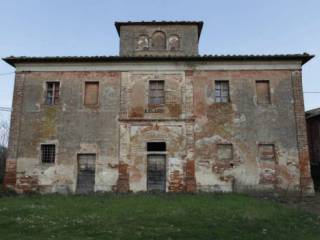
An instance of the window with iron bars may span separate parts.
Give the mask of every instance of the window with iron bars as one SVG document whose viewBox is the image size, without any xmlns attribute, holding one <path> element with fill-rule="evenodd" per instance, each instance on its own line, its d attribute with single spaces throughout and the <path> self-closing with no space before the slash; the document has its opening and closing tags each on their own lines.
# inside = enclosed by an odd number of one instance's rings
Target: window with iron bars
<svg viewBox="0 0 320 240">
<path fill-rule="evenodd" d="M 42 144 L 41 147 L 41 162 L 44 163 L 54 163 L 55 161 L 55 153 L 56 149 L 54 144 Z"/>
<path fill-rule="evenodd" d="M 60 83 L 58 82 L 47 82 L 46 100 L 46 104 L 51 105 L 57 104 L 59 100 L 60 88 Z"/>
<path fill-rule="evenodd" d="M 164 81 L 162 80 L 151 80 L 153 81 L 149 81 L 149 104 L 152 105 L 161 105 L 165 103 L 165 96 L 164 85 Z"/>
<path fill-rule="evenodd" d="M 215 102 L 218 103 L 225 103 L 229 102 L 229 81 L 215 81 Z"/>
</svg>

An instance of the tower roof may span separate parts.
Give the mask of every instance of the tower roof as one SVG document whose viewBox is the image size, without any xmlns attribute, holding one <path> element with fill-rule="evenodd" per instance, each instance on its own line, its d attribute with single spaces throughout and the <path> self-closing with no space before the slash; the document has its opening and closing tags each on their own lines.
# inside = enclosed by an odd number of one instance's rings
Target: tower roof
<svg viewBox="0 0 320 240">
<path fill-rule="evenodd" d="M 130 25 L 197 25 L 198 27 L 198 38 L 200 38 L 201 33 L 203 25 L 203 22 L 201 21 L 158 21 L 152 20 L 154 21 L 133 21 L 119 22 L 115 22 L 115 26 L 117 30 L 119 37 L 120 35 L 120 28 L 121 26 Z"/>
</svg>

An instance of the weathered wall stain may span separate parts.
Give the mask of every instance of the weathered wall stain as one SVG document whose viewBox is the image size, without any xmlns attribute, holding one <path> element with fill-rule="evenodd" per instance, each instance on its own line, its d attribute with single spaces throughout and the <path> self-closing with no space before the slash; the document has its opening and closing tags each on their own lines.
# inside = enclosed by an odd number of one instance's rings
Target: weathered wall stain
<svg viewBox="0 0 320 240">
<path fill-rule="evenodd" d="M 310 55 L 288 56 L 204 57 L 198 57 L 198 42 L 203 22 L 165 22 L 133 23 L 116 23 L 120 39 L 120 58 L 61 58 L 41 59 L 18 66 L 15 82 L 9 146 L 9 157 L 6 164 L 5 185 L 20 192 L 32 191 L 70 193 L 76 192 L 79 169 L 78 154 L 90 154 L 95 156 L 95 168 L 94 191 L 138 192 L 148 190 L 148 155 L 161 154 L 162 168 L 165 161 L 165 191 L 177 192 L 216 191 L 285 191 L 313 193 L 310 168 L 303 99 L 301 65 L 310 59 Z M 53 105 L 46 104 L 47 82 L 59 82 L 59 101 Z M 55 162 L 45 163 L 41 161 L 41 144 L 55 145 Z M 273 157 L 265 159 L 258 154 L 260 145 L 271 145 L 274 149 Z M 146 148 L 149 141 L 165 144 L 165 149 L 154 152 Z M 222 103 L 217 97 L 222 86 L 229 88 L 227 101 Z M 264 104 L 259 101 L 257 81 L 267 81 L 263 84 Z M 90 94 L 85 93 L 87 82 L 95 82 Z M 85 99 L 90 95 L 94 101 L 92 106 L 85 105 Z M 22 58 L 17 63 L 23 63 L 27 58 Z M 156 86 L 162 88 L 151 91 Z M 175 46 L 172 50 L 172 40 Z"/>
<path fill-rule="evenodd" d="M 292 95 L 282 96 L 291 86 L 291 71 L 252 71 L 230 72 L 208 71 L 189 71 L 185 73 L 155 74 L 149 73 L 129 74 L 128 80 L 122 82 L 127 86 L 120 86 L 120 72 L 70 73 L 66 72 L 48 73 L 28 73 L 25 86 L 31 86 L 38 91 L 29 92 L 20 103 L 24 102 L 23 116 L 21 123 L 20 144 L 17 161 L 19 172 L 15 174 L 16 160 L 7 163 L 6 185 L 16 185 L 17 191 L 65 191 L 72 192 L 75 188 L 77 173 L 76 152 L 97 153 L 96 191 L 145 191 L 147 179 L 146 168 L 147 157 L 146 142 L 166 142 L 167 191 L 179 192 L 210 191 L 241 191 L 245 189 L 274 189 L 297 190 L 303 188 L 302 184 L 308 184 L 309 165 L 308 155 L 303 149 L 299 152 L 296 145 L 295 119 Z M 166 79 L 167 99 L 163 113 L 149 113 L 144 110 L 148 108 L 148 81 L 155 79 Z M 83 105 L 83 90 L 81 84 L 73 85 L 77 82 L 83 83 L 88 80 L 100 80 L 100 106 L 96 109 L 86 109 Z M 61 83 L 61 101 L 55 106 L 45 106 L 43 99 L 43 85 L 45 81 L 58 78 Z M 255 101 L 255 79 L 267 79 L 271 80 L 272 104 L 268 106 L 259 106 Z M 48 142 L 58 143 L 57 161 L 54 165 L 42 166 L 39 153 L 39 144 Z M 230 84 L 230 103 L 215 103 L 214 98 L 214 81 L 221 79 L 228 79 Z M 257 145 L 262 142 L 273 142 L 277 147 L 275 162 L 263 162 L 258 158 Z M 217 144 L 232 144 L 233 154 L 231 159 L 219 160 Z M 119 140 L 118 133 L 120 104 L 125 98 L 127 102 L 122 107 L 122 117 L 119 121 L 125 124 Z M 120 145 L 120 152 L 116 151 Z"/>
</svg>

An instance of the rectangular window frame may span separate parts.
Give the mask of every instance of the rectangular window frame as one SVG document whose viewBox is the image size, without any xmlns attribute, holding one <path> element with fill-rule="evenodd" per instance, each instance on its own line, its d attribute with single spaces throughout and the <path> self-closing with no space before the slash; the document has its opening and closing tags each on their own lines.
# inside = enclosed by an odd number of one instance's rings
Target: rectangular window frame
<svg viewBox="0 0 320 240">
<path fill-rule="evenodd" d="M 214 94 L 215 98 L 215 103 L 230 103 L 230 87 L 229 80 L 216 80 L 215 83 L 215 90 Z"/>
<path fill-rule="evenodd" d="M 46 83 L 46 89 L 45 104 L 50 106 L 55 105 L 56 105 L 59 103 L 60 93 L 60 82 L 58 81 L 49 81 L 47 82 Z M 50 93 L 52 94 L 49 94 Z"/>
<path fill-rule="evenodd" d="M 148 91 L 148 105 L 151 106 L 161 106 L 165 105 L 165 80 L 149 80 L 148 85 L 149 86 Z M 155 83 L 162 83 L 156 86 L 151 86 Z M 154 99 L 162 99 L 162 101 L 157 101 Z M 161 85 L 163 86 L 158 86 Z"/>
<path fill-rule="evenodd" d="M 84 91 L 83 98 L 83 105 L 86 107 L 91 108 L 98 107 L 100 103 L 100 82 L 98 81 L 86 81 L 84 82 L 83 93 Z M 89 84 L 97 84 L 98 87 L 97 92 L 97 102 L 93 104 L 88 103 L 86 102 L 87 86 Z"/>
<path fill-rule="evenodd" d="M 219 143 L 221 144 L 217 144 L 217 157 L 219 161 L 232 161 L 234 159 L 234 155 L 233 144 L 231 143 Z M 231 151 L 231 155 L 230 158 L 220 158 L 219 149 L 220 148 L 224 147 L 226 146 L 230 147 Z"/>
<path fill-rule="evenodd" d="M 43 164 L 55 164 L 56 160 L 56 155 L 57 157 L 56 151 L 57 153 L 57 148 L 56 144 L 50 143 L 45 143 L 40 145 L 40 162 Z M 43 152 L 46 150 L 44 148 L 49 146 L 54 148 L 53 150 L 51 149 L 52 150 L 46 149 L 47 153 Z M 46 157 L 50 158 L 48 159 L 50 160 L 45 160 Z"/>
<path fill-rule="evenodd" d="M 270 162 L 275 162 L 276 160 L 276 153 L 275 144 L 273 143 L 259 143 L 258 146 L 258 156 L 259 160 L 265 162 L 263 161 Z M 268 157 L 264 157 L 264 153 L 262 158 L 262 154 L 261 152 L 263 147 L 267 147 L 266 146 L 272 147 L 273 155 L 273 157 L 272 158 Z"/>
<path fill-rule="evenodd" d="M 257 103 L 259 105 L 268 105 L 272 104 L 271 97 L 270 80 L 256 80 L 255 82 Z M 268 88 L 267 91 L 267 101 L 262 101 L 262 97 L 259 97 L 259 93 L 258 86 L 259 83 L 267 83 Z"/>
</svg>

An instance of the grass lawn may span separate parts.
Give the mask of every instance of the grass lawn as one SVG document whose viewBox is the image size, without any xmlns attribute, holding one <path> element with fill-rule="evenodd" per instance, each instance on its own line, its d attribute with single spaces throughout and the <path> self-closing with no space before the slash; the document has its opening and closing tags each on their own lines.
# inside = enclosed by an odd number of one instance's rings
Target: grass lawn
<svg viewBox="0 0 320 240">
<path fill-rule="evenodd" d="M 266 201 L 236 194 L 216 195 L 207 194 L 199 195 L 149 195 L 145 194 L 119 195 L 111 195 L 85 196 L 24 196 L 0 197 L 0 240 L 11 239 L 78 239 L 159 239 L 163 240 L 170 239 L 243 239 L 247 240 L 254 239 L 300 239 L 320 239 L 320 217 L 286 207 L 272 201 Z"/>
</svg>

